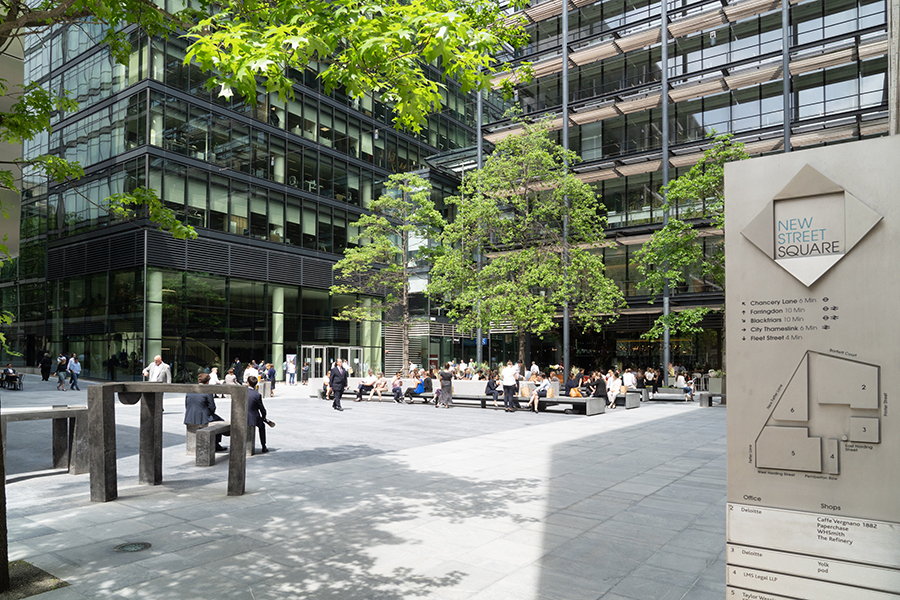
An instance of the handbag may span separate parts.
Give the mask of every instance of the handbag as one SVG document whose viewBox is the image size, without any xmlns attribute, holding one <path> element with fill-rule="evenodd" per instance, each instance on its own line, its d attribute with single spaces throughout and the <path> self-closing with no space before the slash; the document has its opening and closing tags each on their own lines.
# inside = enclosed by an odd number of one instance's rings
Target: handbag
<svg viewBox="0 0 900 600">
<path fill-rule="evenodd" d="M 581 392 L 578 388 L 572 388 L 570 391 L 570 397 L 583 397 L 582 393 Z"/>
<path fill-rule="evenodd" d="M 625 394 L 626 394 L 628 389 L 627 386 L 623 385 L 621 387 L 620 385 L 619 393 L 624 395 Z"/>
</svg>

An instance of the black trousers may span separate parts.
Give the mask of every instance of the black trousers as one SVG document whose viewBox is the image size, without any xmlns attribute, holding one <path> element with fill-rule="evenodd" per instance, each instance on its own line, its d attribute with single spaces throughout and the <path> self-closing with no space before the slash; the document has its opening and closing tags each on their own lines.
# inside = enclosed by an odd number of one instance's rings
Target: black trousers
<svg viewBox="0 0 900 600">
<path fill-rule="evenodd" d="M 341 398 L 344 390 L 342 389 L 340 390 L 333 390 L 334 398 L 333 403 L 333 407 L 337 408 L 341 408 Z"/>
<path fill-rule="evenodd" d="M 496 403 L 499 397 L 500 392 L 498 388 L 492 391 L 487 393 L 486 392 L 486 396 L 492 397 L 494 402 Z"/>
<path fill-rule="evenodd" d="M 257 426 L 259 433 L 259 438 L 261 446 L 264 447 L 266 446 L 266 426 L 264 422 L 259 422 Z"/>
<path fill-rule="evenodd" d="M 504 404 L 505 408 L 510 409 L 515 408 L 515 397 L 517 385 L 509 386 L 505 385 L 503 386 L 504 394 Z"/>
</svg>

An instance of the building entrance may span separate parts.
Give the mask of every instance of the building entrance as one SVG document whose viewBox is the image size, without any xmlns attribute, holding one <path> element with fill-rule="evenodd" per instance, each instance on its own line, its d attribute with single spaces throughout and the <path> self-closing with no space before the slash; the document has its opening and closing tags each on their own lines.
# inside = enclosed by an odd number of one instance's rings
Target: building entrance
<svg viewBox="0 0 900 600">
<path fill-rule="evenodd" d="M 369 366 L 363 363 L 363 352 L 361 347 L 321 346 L 302 346 L 300 353 L 301 358 L 300 367 L 307 362 L 310 364 L 310 380 L 322 380 L 330 371 L 335 361 L 340 358 L 351 371 L 351 376 L 364 376 L 364 372 Z"/>
</svg>

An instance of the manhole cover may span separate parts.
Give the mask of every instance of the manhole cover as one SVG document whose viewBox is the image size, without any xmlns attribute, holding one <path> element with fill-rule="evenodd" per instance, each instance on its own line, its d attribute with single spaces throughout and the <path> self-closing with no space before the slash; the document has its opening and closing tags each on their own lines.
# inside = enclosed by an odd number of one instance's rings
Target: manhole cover
<svg viewBox="0 0 900 600">
<path fill-rule="evenodd" d="M 141 542 L 137 542 L 133 543 L 127 543 L 116 546 L 114 550 L 118 552 L 137 552 L 142 551 L 151 547 L 151 543 Z"/>
</svg>

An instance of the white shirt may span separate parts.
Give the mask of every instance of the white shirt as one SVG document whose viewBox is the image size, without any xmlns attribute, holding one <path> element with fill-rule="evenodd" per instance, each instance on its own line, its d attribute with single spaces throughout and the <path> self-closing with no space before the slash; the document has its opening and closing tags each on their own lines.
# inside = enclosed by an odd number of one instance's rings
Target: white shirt
<svg viewBox="0 0 900 600">
<path fill-rule="evenodd" d="M 377 380 L 377 377 L 373 374 L 363 378 L 362 383 L 364 385 L 370 385 L 368 386 L 374 385 Z"/>
<path fill-rule="evenodd" d="M 621 379 L 612 376 L 607 383 L 607 391 L 614 391 L 618 392 L 622 384 Z"/>
<path fill-rule="evenodd" d="M 545 378 L 536 386 L 536 391 L 548 390 L 550 388 L 550 384 L 549 380 Z"/>
<path fill-rule="evenodd" d="M 501 375 L 501 381 L 502 385 L 507 386 L 515 386 L 518 373 L 518 369 L 514 366 L 507 366 L 502 370 Z"/>
<path fill-rule="evenodd" d="M 244 372 L 243 378 L 246 383 L 248 377 L 253 376 L 259 379 L 259 371 L 252 367 L 247 367 Z"/>
<path fill-rule="evenodd" d="M 538 366 L 536 364 L 532 364 L 532 365 L 530 368 L 530 372 L 533 373 L 537 373 L 540 371 Z"/>
<path fill-rule="evenodd" d="M 634 388 L 636 384 L 636 377 L 634 373 L 630 372 L 626 372 L 623 376 L 623 385 L 630 388 Z"/>
<path fill-rule="evenodd" d="M 209 383 L 211 385 L 216 385 L 220 383 L 217 373 L 213 372 L 210 372 L 210 376 Z"/>
<path fill-rule="evenodd" d="M 687 387 L 684 376 L 679 374 L 676 380 L 676 387 L 683 388 Z"/>
</svg>

